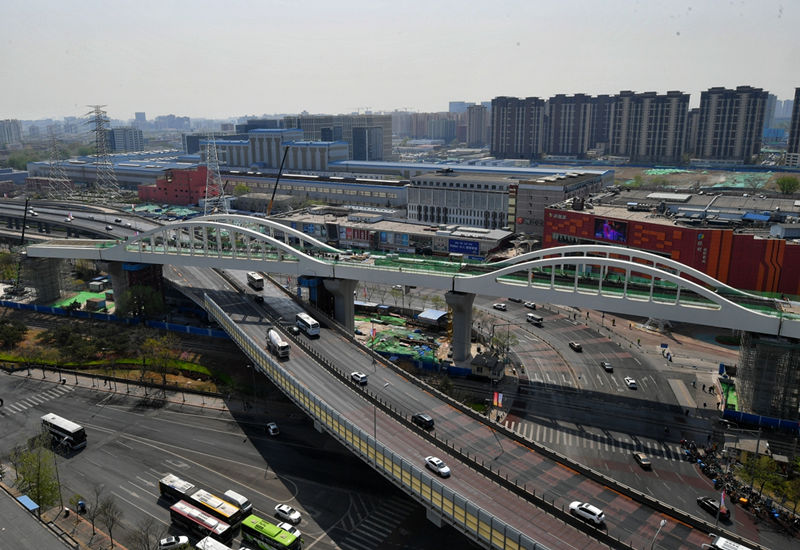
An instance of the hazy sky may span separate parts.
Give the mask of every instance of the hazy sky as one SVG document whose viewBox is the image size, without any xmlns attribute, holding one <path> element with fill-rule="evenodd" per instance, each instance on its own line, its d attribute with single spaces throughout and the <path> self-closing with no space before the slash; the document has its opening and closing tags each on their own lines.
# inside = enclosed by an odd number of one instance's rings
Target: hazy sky
<svg viewBox="0 0 800 550">
<path fill-rule="evenodd" d="M 0 0 L 0 118 L 28 119 L 84 115 L 88 104 L 106 104 L 110 118 L 132 119 L 135 111 L 145 111 L 149 119 L 162 114 L 213 118 L 270 113 L 341 113 L 367 109 L 388 110 L 446 111 L 450 100 L 484 101 L 500 95 L 548 97 L 557 93 L 615 93 L 621 90 L 656 91 L 680 90 L 691 93 L 693 106 L 699 103 L 699 92 L 714 86 L 754 85 L 785 99 L 800 85 L 800 3 L 796 0 L 694 0 L 524 0 L 475 2 L 467 0 L 256 0 L 192 1 Z"/>
</svg>

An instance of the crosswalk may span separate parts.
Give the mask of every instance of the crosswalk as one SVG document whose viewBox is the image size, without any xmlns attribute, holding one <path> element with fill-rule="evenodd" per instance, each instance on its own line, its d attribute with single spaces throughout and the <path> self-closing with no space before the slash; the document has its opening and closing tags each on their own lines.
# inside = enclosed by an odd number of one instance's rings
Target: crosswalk
<svg viewBox="0 0 800 550">
<path fill-rule="evenodd" d="M 683 460 L 683 451 L 678 444 L 648 439 L 621 433 L 596 433 L 584 430 L 573 429 L 559 429 L 532 423 L 506 420 L 505 424 L 507 428 L 525 438 L 536 442 L 548 447 L 557 448 L 579 447 L 607 453 L 620 453 L 629 454 L 636 451 L 643 452 L 652 457 L 657 457 L 665 460 L 678 461 Z"/>
<path fill-rule="evenodd" d="M 49 389 L 26 397 L 10 403 L 5 403 L 0 410 L 0 416 L 10 416 L 24 411 L 65 395 L 70 392 L 74 391 L 74 386 L 64 385 L 59 385 Z"/>
<path fill-rule="evenodd" d="M 382 547 L 385 541 L 406 518 L 414 512 L 416 504 L 406 498 L 395 496 L 384 498 L 373 508 L 371 504 L 363 501 L 359 495 L 354 495 L 354 501 L 350 511 L 341 521 L 336 528 L 348 533 L 339 543 L 339 547 L 344 550 L 369 550 Z"/>
</svg>

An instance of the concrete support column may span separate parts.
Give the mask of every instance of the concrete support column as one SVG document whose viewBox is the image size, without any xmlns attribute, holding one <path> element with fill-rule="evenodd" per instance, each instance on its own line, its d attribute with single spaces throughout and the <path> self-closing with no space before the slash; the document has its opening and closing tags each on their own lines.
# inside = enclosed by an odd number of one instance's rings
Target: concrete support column
<svg viewBox="0 0 800 550">
<path fill-rule="evenodd" d="M 129 288 L 128 278 L 126 273 L 123 269 L 123 264 L 120 262 L 108 262 L 106 271 L 109 273 L 111 281 L 111 286 L 113 290 L 115 305 L 115 312 L 119 307 L 121 299 L 123 301 Z"/>
<path fill-rule="evenodd" d="M 449 291 L 445 293 L 445 301 L 453 311 L 453 334 L 451 347 L 454 361 L 465 361 L 470 355 L 470 350 L 472 319 L 472 310 L 475 294 L 458 292 L 453 291 Z"/>
<path fill-rule="evenodd" d="M 357 285 L 357 281 L 344 279 L 323 279 L 324 288 L 334 296 L 334 318 L 352 334 L 354 328 L 354 311 L 353 294 Z"/>
<path fill-rule="evenodd" d="M 64 266 L 64 260 L 49 258 L 27 258 L 24 264 L 24 274 L 23 283 L 31 285 L 36 289 L 37 301 L 38 303 L 47 305 L 60 299 L 61 297 L 61 283 L 62 273 Z"/>
</svg>

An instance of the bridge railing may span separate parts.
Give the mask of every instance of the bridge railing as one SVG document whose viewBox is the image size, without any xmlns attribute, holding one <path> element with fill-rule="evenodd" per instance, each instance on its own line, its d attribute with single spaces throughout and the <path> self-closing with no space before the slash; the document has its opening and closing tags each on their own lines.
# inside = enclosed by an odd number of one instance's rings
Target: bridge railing
<svg viewBox="0 0 800 550">
<path fill-rule="evenodd" d="M 232 338 L 253 363 L 256 368 L 270 379 L 278 388 L 336 439 L 386 478 L 426 506 L 429 510 L 439 514 L 439 518 L 486 547 L 510 550 L 548 550 L 545 546 L 508 525 L 460 494 L 426 473 L 406 458 L 387 447 L 343 416 L 308 389 L 304 387 L 236 324 L 217 304 L 206 295 L 205 302 L 207 311 Z"/>
</svg>

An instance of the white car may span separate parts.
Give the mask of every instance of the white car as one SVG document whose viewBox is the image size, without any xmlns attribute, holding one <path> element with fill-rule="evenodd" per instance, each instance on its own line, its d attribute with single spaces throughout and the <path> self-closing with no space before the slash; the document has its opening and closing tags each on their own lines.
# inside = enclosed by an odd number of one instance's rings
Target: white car
<svg viewBox="0 0 800 550">
<path fill-rule="evenodd" d="M 570 513 L 581 518 L 592 522 L 596 525 L 601 525 L 604 523 L 605 519 L 604 513 L 598 508 L 588 503 L 578 501 L 574 501 L 569 504 Z"/>
<path fill-rule="evenodd" d="M 355 371 L 350 374 L 351 380 L 355 383 L 362 386 L 367 384 L 368 379 L 367 375 L 359 371 Z"/>
<path fill-rule="evenodd" d="M 158 545 L 159 550 L 175 550 L 188 548 L 189 544 L 188 536 L 170 536 L 160 540 Z"/>
<path fill-rule="evenodd" d="M 630 377 L 626 377 L 625 376 L 624 381 L 629 388 L 632 389 L 637 389 L 637 385 L 636 380 Z"/>
<path fill-rule="evenodd" d="M 269 422 L 266 426 L 266 432 L 271 436 L 276 436 L 280 434 L 279 429 L 276 423 L 274 422 Z"/>
<path fill-rule="evenodd" d="M 507 307 L 505 303 L 494 303 L 492 306 L 494 309 L 502 311 L 506 311 L 507 309 Z"/>
<path fill-rule="evenodd" d="M 433 471 L 438 475 L 444 478 L 450 477 L 451 472 L 449 468 L 442 460 L 437 457 L 431 456 L 425 457 L 425 463 L 426 467 Z"/>
<path fill-rule="evenodd" d="M 280 522 L 277 526 L 282 529 L 286 531 L 299 538 L 301 538 L 302 534 L 301 531 L 291 524 L 286 522 Z"/>
<path fill-rule="evenodd" d="M 535 310 L 536 308 L 536 304 L 533 302 L 525 302 L 524 305 L 524 307 Z"/>
<path fill-rule="evenodd" d="M 301 514 L 295 509 L 287 504 L 279 504 L 275 506 L 275 515 L 279 518 L 285 521 L 294 525 L 300 523 L 301 519 Z"/>
</svg>

